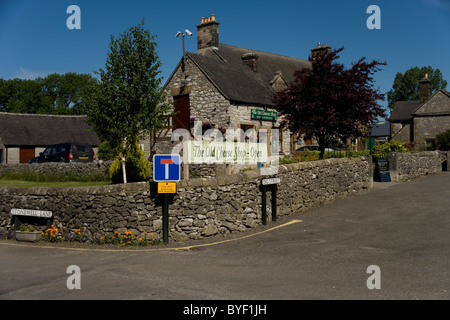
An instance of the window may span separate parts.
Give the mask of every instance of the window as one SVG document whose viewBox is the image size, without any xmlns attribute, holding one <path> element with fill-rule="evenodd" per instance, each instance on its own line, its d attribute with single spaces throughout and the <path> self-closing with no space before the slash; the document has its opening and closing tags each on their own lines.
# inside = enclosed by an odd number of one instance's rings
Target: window
<svg viewBox="0 0 450 320">
<path fill-rule="evenodd" d="M 271 131 L 272 133 L 272 141 L 271 139 L 272 144 L 271 146 L 272 150 L 271 152 L 275 154 L 281 153 L 283 152 L 282 135 L 282 128 L 276 127 L 274 129 L 273 127 Z"/>
<path fill-rule="evenodd" d="M 255 135 L 256 133 L 254 129 L 254 126 L 250 125 L 240 125 L 241 133 L 241 142 L 254 142 L 255 140 Z"/>
</svg>

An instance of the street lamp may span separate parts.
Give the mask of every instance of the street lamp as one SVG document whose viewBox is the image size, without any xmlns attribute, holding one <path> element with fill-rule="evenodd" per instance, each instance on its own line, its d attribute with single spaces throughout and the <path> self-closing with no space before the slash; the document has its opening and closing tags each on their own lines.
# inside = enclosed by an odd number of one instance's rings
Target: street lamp
<svg viewBox="0 0 450 320">
<path fill-rule="evenodd" d="M 185 44 L 184 37 L 186 34 L 190 36 L 192 36 L 192 34 L 187 28 L 184 33 L 181 33 L 179 30 L 176 34 L 175 37 L 179 37 L 181 34 L 182 38 L 183 53 L 182 68 L 183 73 L 185 70 L 185 61 L 186 63 L 185 54 Z"/>
</svg>

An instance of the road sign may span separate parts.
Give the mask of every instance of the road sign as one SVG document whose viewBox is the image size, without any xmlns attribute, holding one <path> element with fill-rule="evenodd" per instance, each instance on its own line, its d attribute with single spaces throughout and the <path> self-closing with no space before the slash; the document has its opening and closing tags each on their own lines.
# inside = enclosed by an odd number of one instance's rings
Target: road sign
<svg viewBox="0 0 450 320">
<path fill-rule="evenodd" d="M 160 155 L 153 155 L 153 180 L 157 182 L 161 182 L 180 181 L 180 155 L 162 154 Z"/>
<path fill-rule="evenodd" d="M 279 177 L 274 177 L 276 178 L 270 178 L 262 179 L 262 185 L 268 185 L 275 184 L 279 184 L 280 182 L 281 181 Z"/>
<path fill-rule="evenodd" d="M 167 194 L 172 194 L 176 193 L 176 182 L 158 182 L 158 185 L 157 190 L 158 194 L 169 193 Z"/>
</svg>

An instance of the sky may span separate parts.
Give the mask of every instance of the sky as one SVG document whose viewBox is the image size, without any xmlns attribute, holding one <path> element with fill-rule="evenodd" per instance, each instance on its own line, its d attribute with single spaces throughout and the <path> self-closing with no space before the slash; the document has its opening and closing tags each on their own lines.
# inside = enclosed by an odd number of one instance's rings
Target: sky
<svg viewBox="0 0 450 320">
<path fill-rule="evenodd" d="M 105 66 L 111 36 L 117 37 L 131 27 L 145 21 L 144 27 L 156 36 L 158 54 L 162 65 L 160 74 L 164 84 L 182 57 L 182 41 L 174 35 L 179 31 L 190 30 L 194 35 L 185 37 L 186 51 L 193 52 L 197 50 L 196 27 L 202 18 L 214 14 L 219 24 L 219 41 L 222 43 L 304 59 L 308 59 L 310 49 L 320 43 L 336 48 L 345 47 L 338 60 L 348 67 L 363 57 L 370 61 L 375 60 L 388 62 L 375 76 L 374 87 L 385 93 L 390 90 L 397 72 L 403 72 L 412 67 L 430 66 L 441 71 L 450 84 L 450 0 L 289 0 L 241 0 L 237 1 L 197 0 L 186 1 L 158 0 L 0 0 L 0 79 L 33 79 L 53 73 L 75 72 L 92 74 Z M 69 29 L 66 23 L 73 13 L 66 10 L 71 4 L 80 7 L 80 29 Z M 366 21 L 372 22 L 373 11 L 366 12 L 370 5 L 376 5 L 380 10 L 380 29 L 369 29 Z M 386 106 L 386 101 L 379 104 Z"/>
</svg>

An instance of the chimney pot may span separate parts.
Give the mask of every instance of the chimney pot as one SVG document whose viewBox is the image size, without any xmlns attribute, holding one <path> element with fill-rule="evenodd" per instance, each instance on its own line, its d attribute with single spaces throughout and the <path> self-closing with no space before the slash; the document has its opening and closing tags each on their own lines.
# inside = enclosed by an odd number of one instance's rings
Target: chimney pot
<svg viewBox="0 0 450 320">
<path fill-rule="evenodd" d="M 197 48 L 198 50 L 206 48 L 215 47 L 219 47 L 219 22 L 215 21 L 215 16 L 214 14 L 207 18 L 202 17 L 201 22 L 197 27 L 197 41 L 198 45 Z"/>
<path fill-rule="evenodd" d="M 311 49 L 311 56 L 314 60 L 319 54 L 321 55 L 325 53 L 326 51 L 327 53 L 331 52 L 331 46 L 330 48 L 327 44 L 323 45 L 319 42 L 318 41 L 318 46 L 315 46 L 315 47 Z"/>
</svg>

